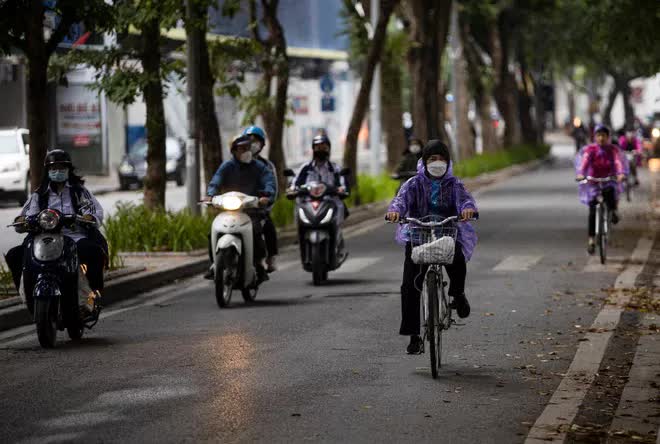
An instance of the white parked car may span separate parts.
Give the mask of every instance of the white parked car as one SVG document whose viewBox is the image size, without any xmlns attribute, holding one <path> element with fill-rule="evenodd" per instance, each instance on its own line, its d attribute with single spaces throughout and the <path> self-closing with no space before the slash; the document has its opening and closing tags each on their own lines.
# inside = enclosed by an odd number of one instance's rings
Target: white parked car
<svg viewBox="0 0 660 444">
<path fill-rule="evenodd" d="M 29 129 L 14 128 L 12 129 L 0 129 L 0 196 L 4 198 L 9 197 L 18 200 L 19 204 L 23 205 L 29 196 Z"/>
</svg>

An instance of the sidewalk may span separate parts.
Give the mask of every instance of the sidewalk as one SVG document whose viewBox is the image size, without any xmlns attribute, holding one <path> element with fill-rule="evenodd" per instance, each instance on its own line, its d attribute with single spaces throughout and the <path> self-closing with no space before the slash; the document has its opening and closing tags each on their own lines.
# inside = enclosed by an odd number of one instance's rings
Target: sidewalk
<svg viewBox="0 0 660 444">
<path fill-rule="evenodd" d="M 588 332 L 580 340 L 580 344 L 570 366 L 546 407 L 529 432 L 525 444 L 558 443 L 608 443 L 619 444 L 635 442 L 660 443 L 659 431 L 660 425 L 660 238 L 658 231 L 660 216 L 653 209 L 658 207 L 658 195 L 654 193 L 660 183 L 660 173 L 648 173 L 644 179 L 651 183 L 647 201 L 639 204 L 636 212 L 624 212 L 624 220 L 631 217 L 644 227 L 635 249 L 612 289 L 607 289 L 609 296 Z"/>
<path fill-rule="evenodd" d="M 85 184 L 88 189 L 95 195 L 100 195 L 109 193 L 114 192 L 119 190 L 119 181 L 118 177 L 116 173 L 112 173 L 108 176 L 94 175 L 88 175 L 84 176 Z"/>
</svg>

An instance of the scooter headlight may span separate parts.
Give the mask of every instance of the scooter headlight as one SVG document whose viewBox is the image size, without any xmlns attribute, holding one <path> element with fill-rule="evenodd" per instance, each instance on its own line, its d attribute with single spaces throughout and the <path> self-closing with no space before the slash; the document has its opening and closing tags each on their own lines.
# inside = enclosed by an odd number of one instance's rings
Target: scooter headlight
<svg viewBox="0 0 660 444">
<path fill-rule="evenodd" d="M 325 224 L 329 222 L 332 219 L 334 212 L 332 208 L 330 208 L 327 212 L 326 214 L 321 221 L 321 224 Z"/>
<path fill-rule="evenodd" d="M 233 196 L 227 196 L 222 198 L 222 207 L 227 210 L 233 211 L 234 210 L 238 210 L 242 205 L 242 201 L 239 197 Z"/>
<path fill-rule="evenodd" d="M 298 214 L 300 219 L 303 223 L 309 224 L 311 223 L 309 219 L 302 208 L 299 208 Z"/>
<path fill-rule="evenodd" d="M 309 187 L 309 191 L 310 195 L 317 198 L 321 196 L 326 192 L 327 186 L 323 183 L 311 183 Z"/>
<path fill-rule="evenodd" d="M 38 217 L 38 222 L 40 227 L 45 230 L 51 230 L 55 228 L 59 224 L 60 218 L 59 214 L 55 211 L 50 209 L 46 209 L 41 212 Z"/>
</svg>

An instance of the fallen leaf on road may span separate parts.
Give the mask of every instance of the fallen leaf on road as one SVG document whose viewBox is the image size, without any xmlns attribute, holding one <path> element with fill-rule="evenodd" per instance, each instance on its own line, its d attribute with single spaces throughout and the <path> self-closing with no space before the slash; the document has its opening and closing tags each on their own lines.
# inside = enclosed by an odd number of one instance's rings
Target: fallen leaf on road
<svg viewBox="0 0 660 444">
<path fill-rule="evenodd" d="M 494 316 L 494 313 L 490 312 L 488 312 L 483 315 L 485 316 Z"/>
</svg>

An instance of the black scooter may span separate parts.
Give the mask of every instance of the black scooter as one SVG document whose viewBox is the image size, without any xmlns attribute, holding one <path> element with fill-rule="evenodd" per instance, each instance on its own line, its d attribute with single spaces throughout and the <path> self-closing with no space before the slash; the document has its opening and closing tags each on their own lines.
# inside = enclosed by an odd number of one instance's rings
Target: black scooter
<svg viewBox="0 0 660 444">
<path fill-rule="evenodd" d="M 332 197 L 337 196 L 343 199 L 348 198 L 348 193 L 340 193 L 335 186 L 319 182 L 312 182 L 295 189 L 291 189 L 287 194 L 287 199 L 297 199 L 295 213 L 297 222 L 301 259 L 304 270 L 312 273 L 314 286 L 318 286 L 328 279 L 328 272 L 338 269 L 347 258 L 348 254 L 345 247 L 341 228 L 338 223 L 338 211 L 345 211 L 343 206 L 339 207 Z M 295 175 L 292 170 L 286 169 L 283 174 L 291 180 Z M 351 170 L 345 169 L 339 174 L 346 177 Z"/>
<path fill-rule="evenodd" d="M 38 214 L 9 225 L 21 233 L 30 233 L 24 244 L 25 257 L 20 291 L 29 310 L 33 314 L 39 342 L 43 348 L 51 348 L 55 346 L 58 330 L 66 330 L 72 340 L 81 339 L 85 328 L 91 329 L 98 321 L 101 308 L 95 301 L 95 294 L 91 291 L 85 274 L 86 270 L 84 264 L 79 263 L 75 241 L 61 233 L 63 228 L 70 228 L 76 225 L 95 225 L 95 221 L 89 221 L 78 215 L 66 215 L 54 209 L 45 209 Z"/>
</svg>

